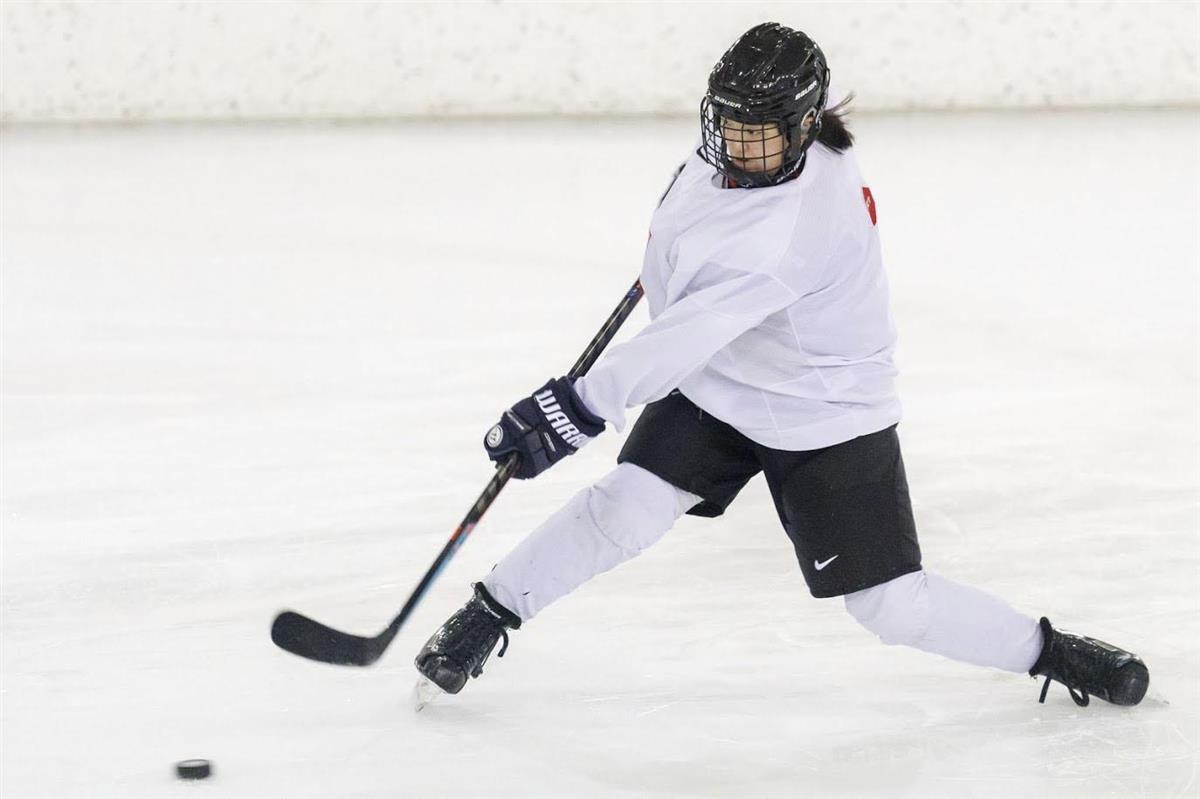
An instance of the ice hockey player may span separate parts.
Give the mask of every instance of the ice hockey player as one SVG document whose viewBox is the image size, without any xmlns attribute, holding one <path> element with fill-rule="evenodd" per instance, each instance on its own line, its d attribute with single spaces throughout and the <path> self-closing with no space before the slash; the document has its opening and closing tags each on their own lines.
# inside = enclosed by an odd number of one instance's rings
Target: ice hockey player
<svg viewBox="0 0 1200 799">
<path fill-rule="evenodd" d="M 827 108 L 830 72 L 822 51 L 806 34 L 769 22 L 743 34 L 713 68 L 701 109 L 701 146 L 681 167 L 653 217 L 641 277 L 652 320 L 638 335 L 608 351 L 582 379 L 554 378 L 506 411 L 483 443 L 493 461 L 520 454 L 519 478 L 533 478 L 603 431 L 606 422 L 623 429 L 625 409 L 646 404 L 612 471 L 567 501 L 474 586 L 474 595 L 428 641 L 415 659 L 420 674 L 446 692 L 456 693 L 481 670 L 498 641 L 536 616 L 544 607 L 656 542 L 682 514 L 719 517 L 749 480 L 762 471 L 813 597 L 843 597 L 848 614 L 886 644 L 904 645 L 972 664 L 1043 677 L 1042 702 L 1052 680 L 1063 684 L 1080 707 L 1093 696 L 1120 705 L 1136 705 L 1146 693 L 1150 674 L 1140 658 L 1119 648 L 1028 617 L 994 596 L 923 569 L 896 428 L 900 417 L 892 355 L 895 341 L 873 199 L 860 174 L 841 106 Z"/>
</svg>

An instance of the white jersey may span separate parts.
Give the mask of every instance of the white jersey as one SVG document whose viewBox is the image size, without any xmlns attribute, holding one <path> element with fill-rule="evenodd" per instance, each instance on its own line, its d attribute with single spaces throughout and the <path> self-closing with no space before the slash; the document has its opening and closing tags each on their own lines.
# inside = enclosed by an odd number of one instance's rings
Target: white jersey
<svg viewBox="0 0 1200 799">
<path fill-rule="evenodd" d="M 810 147 L 801 176 L 779 186 L 749 189 L 724 188 L 718 172 L 693 153 L 653 216 L 641 277 L 652 322 L 631 340 L 611 348 L 574 387 L 586 406 L 621 430 L 626 409 L 660 399 L 676 387 L 697 406 L 765 447 L 788 450 L 818 449 L 884 429 L 901 418 L 892 357 L 896 339 L 871 199 L 852 151 L 839 154 L 819 144 Z"/>
</svg>

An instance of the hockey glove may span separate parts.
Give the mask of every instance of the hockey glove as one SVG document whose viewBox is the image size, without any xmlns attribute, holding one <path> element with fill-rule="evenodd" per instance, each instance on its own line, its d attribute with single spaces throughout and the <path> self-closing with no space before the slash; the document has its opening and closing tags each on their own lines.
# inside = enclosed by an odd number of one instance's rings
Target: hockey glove
<svg viewBox="0 0 1200 799">
<path fill-rule="evenodd" d="M 491 461 L 502 461 L 514 452 L 520 455 L 520 463 L 514 477 L 518 479 L 529 479 L 541 473 L 560 460 L 574 452 L 604 430 L 604 420 L 591 413 L 575 393 L 570 379 L 565 377 L 551 380 L 529 397 L 518 402 L 504 413 L 499 423 L 489 430 L 483 443 Z"/>
</svg>

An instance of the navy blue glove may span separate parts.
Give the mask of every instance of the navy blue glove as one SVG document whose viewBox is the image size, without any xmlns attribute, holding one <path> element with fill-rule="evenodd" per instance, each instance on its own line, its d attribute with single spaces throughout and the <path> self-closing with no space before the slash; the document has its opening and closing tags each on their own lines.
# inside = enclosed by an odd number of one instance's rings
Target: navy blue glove
<svg viewBox="0 0 1200 799">
<path fill-rule="evenodd" d="M 504 413 L 499 423 L 489 430 L 483 443 L 491 461 L 502 461 L 514 452 L 520 454 L 520 464 L 514 476 L 517 480 L 532 478 L 575 451 L 604 430 L 604 420 L 590 413 L 573 389 L 571 379 L 563 377 L 551 380 L 528 397 L 518 402 Z"/>
</svg>

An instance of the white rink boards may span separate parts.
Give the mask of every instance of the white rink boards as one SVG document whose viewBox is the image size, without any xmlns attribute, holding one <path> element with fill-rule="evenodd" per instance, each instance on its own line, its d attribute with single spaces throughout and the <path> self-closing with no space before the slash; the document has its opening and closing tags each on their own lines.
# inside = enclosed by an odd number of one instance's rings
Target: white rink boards
<svg viewBox="0 0 1200 799">
<path fill-rule="evenodd" d="M 878 644 L 833 601 L 809 598 L 762 481 L 754 481 L 723 520 L 684 519 L 660 545 L 545 611 L 467 691 L 414 715 L 406 706 L 415 651 L 494 561 L 574 491 L 609 468 L 622 439 L 611 433 L 537 481 L 508 487 L 378 666 L 360 671 L 315 665 L 274 649 L 266 634 L 274 612 L 289 606 L 344 629 L 375 633 L 397 610 L 489 476 L 479 440 L 503 407 L 551 375 L 564 372 L 638 272 L 650 209 L 694 137 L 693 122 L 479 122 L 442 125 L 78 128 L 5 130 L 0 163 L 3 393 L 0 795 L 7 797 L 615 797 L 1194 797 L 1200 738 L 1200 387 L 1199 117 L 1193 112 L 859 116 L 860 159 L 876 200 L 898 324 L 905 419 L 900 428 L 927 567 L 999 594 L 1022 610 L 1139 651 L 1152 669 L 1151 693 L 1141 708 L 1075 707 L 1059 685 L 1040 706 L 1035 682 Z M 213 760 L 215 776 L 202 787 L 175 782 L 171 764 L 195 756 Z"/>
</svg>

